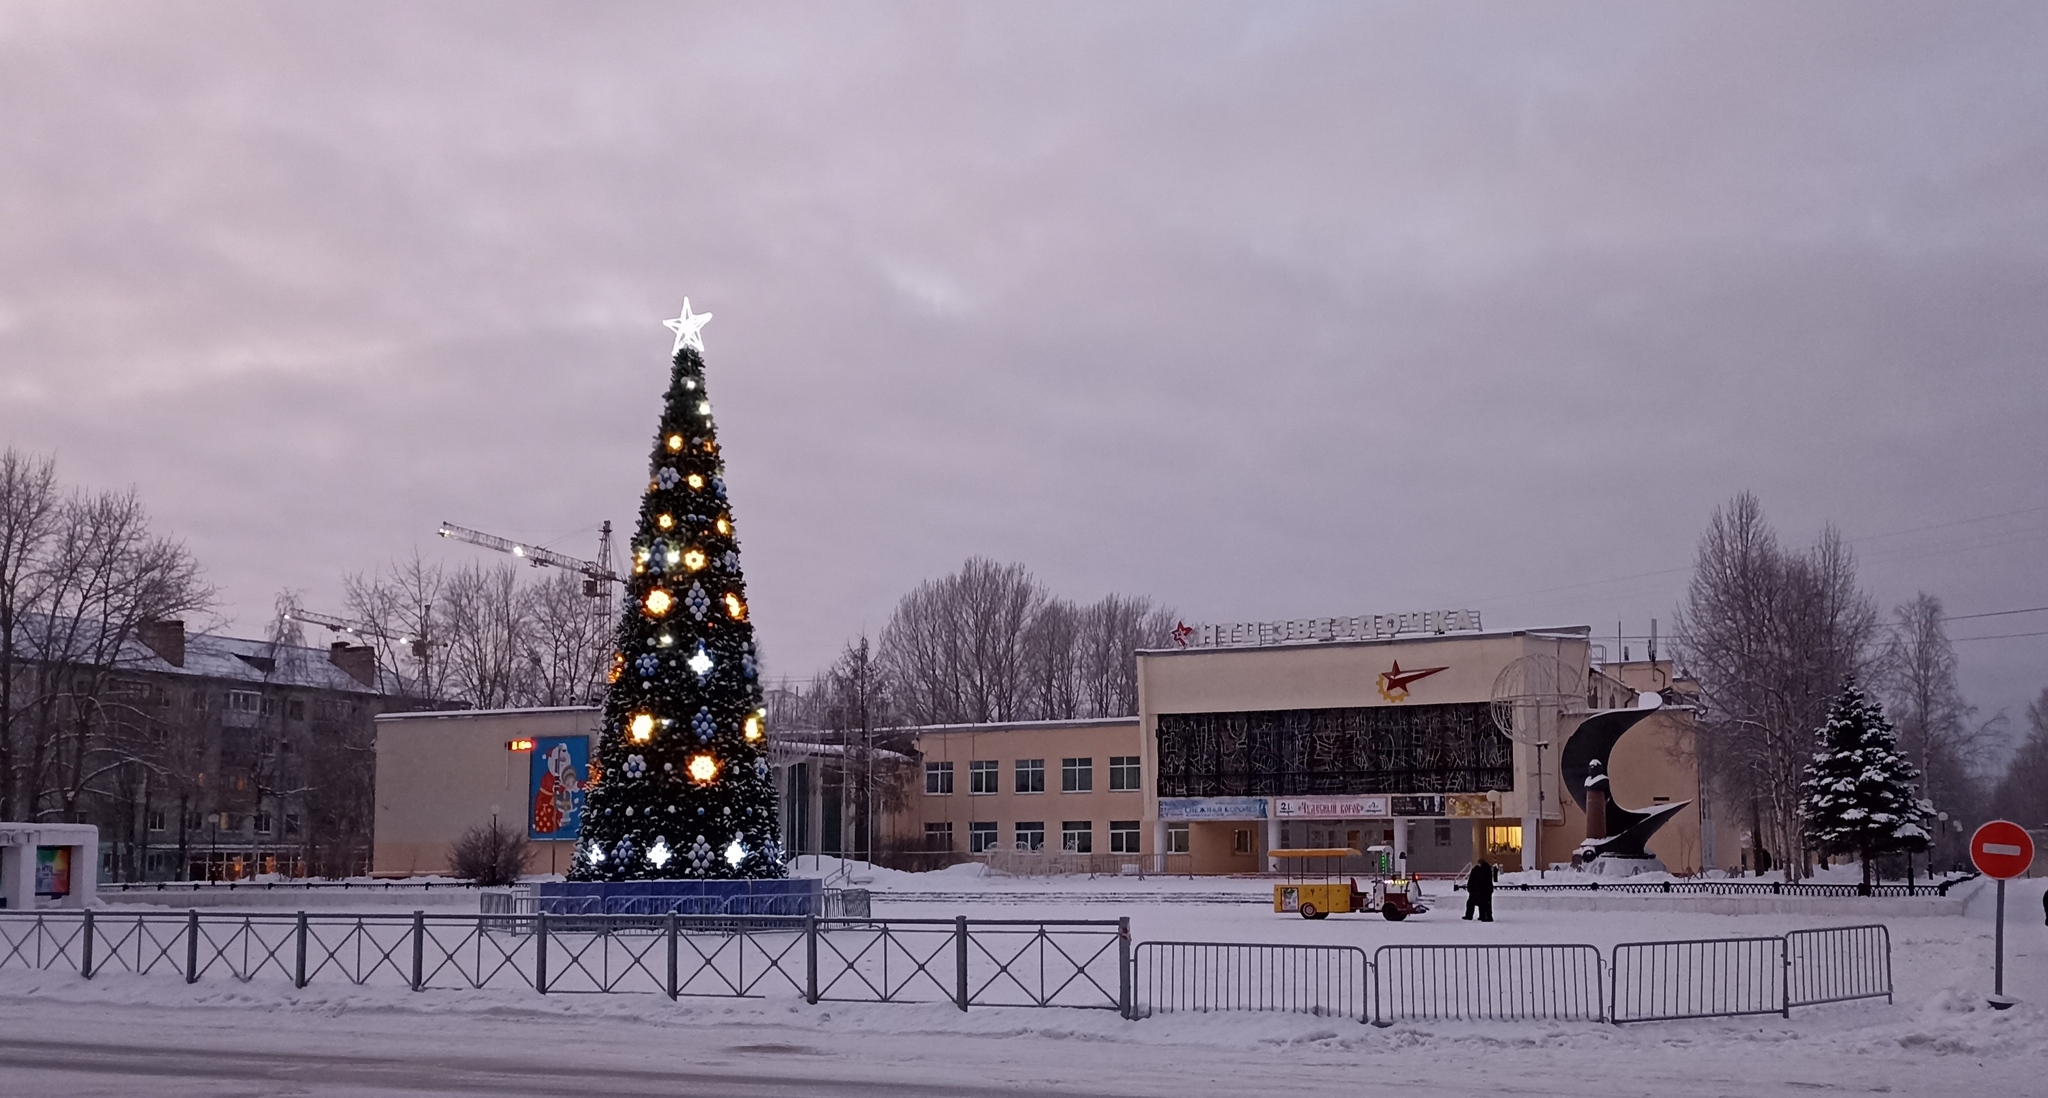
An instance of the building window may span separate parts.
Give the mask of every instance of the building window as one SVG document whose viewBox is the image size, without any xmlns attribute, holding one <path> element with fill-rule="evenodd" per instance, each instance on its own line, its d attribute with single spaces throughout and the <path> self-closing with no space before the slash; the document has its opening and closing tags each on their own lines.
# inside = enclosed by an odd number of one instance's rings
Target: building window
<svg viewBox="0 0 2048 1098">
<path fill-rule="evenodd" d="M 1020 794 L 1045 792 L 1045 772 L 1044 759 L 1040 759 L 1021 759 L 1016 761 L 1014 791 Z"/>
<path fill-rule="evenodd" d="M 293 699 L 288 702 L 287 709 L 288 718 L 295 721 L 301 721 L 305 719 L 305 702 L 301 699 Z"/>
<path fill-rule="evenodd" d="M 297 813 L 285 813 L 284 818 L 284 833 L 289 836 L 299 834 L 300 828 L 300 819 Z"/>
<path fill-rule="evenodd" d="M 1093 788 L 1093 779 L 1092 758 L 1062 758 L 1062 792 L 1091 792 Z"/>
<path fill-rule="evenodd" d="M 342 713 L 342 707 L 340 703 L 331 699 L 316 700 L 314 709 L 315 719 L 322 720 L 329 720 L 338 719 Z"/>
<path fill-rule="evenodd" d="M 970 794 L 994 794 L 999 792 L 999 763 L 993 759 L 969 762 Z"/>
<path fill-rule="evenodd" d="M 1166 853 L 1175 854 L 1187 854 L 1190 850 L 1190 831 L 1188 823 L 1169 823 L 1167 830 L 1167 848 Z"/>
<path fill-rule="evenodd" d="M 229 832 L 240 832 L 244 826 L 244 816 L 240 813 L 221 813 L 221 829 Z"/>
<path fill-rule="evenodd" d="M 268 716 L 274 715 L 276 711 L 276 706 L 275 699 L 269 697 L 265 697 L 261 699 L 260 707 L 260 711 L 263 715 Z"/>
<path fill-rule="evenodd" d="M 1254 853 L 1253 829 L 1241 828 L 1234 831 L 1233 844 L 1233 853 L 1242 855 Z"/>
<path fill-rule="evenodd" d="M 1140 821 L 1127 820 L 1125 821 L 1110 821 L 1109 826 L 1109 851 L 1114 854 L 1140 854 Z"/>
<path fill-rule="evenodd" d="M 204 816 L 196 811 L 187 811 L 184 815 L 183 825 L 186 831 L 195 831 L 204 828 L 205 824 Z"/>
<path fill-rule="evenodd" d="M 257 812 L 253 817 L 255 833 L 259 835 L 271 835 L 273 827 L 273 818 L 268 812 Z"/>
<path fill-rule="evenodd" d="M 163 810 L 149 810 L 146 815 L 146 822 L 147 830 L 151 832 L 162 832 L 166 830 L 167 818 L 167 812 Z"/>
<path fill-rule="evenodd" d="M 1452 843 L 1452 826 L 1449 821 L 1439 820 L 1434 823 L 1434 845 L 1438 847 L 1449 847 Z"/>
<path fill-rule="evenodd" d="M 993 849 L 998 845 L 998 824 L 994 822 L 970 822 L 969 829 L 970 853 L 980 854 Z"/>
<path fill-rule="evenodd" d="M 930 795 L 951 795 L 954 790 L 953 762 L 945 762 L 926 762 L 925 767 L 925 794 Z"/>
<path fill-rule="evenodd" d="M 232 712 L 257 713 L 261 710 L 262 696 L 259 692 L 249 691 L 228 691 L 226 697 L 226 709 Z"/>
<path fill-rule="evenodd" d="M 1092 839 L 1092 821 L 1064 821 L 1062 825 L 1062 851 L 1086 854 L 1093 852 Z"/>
<path fill-rule="evenodd" d="M 954 832 L 952 822 L 947 822 L 928 822 L 924 824 L 924 848 L 929 851 L 953 851 Z"/>
<path fill-rule="evenodd" d="M 1109 789 L 1113 791 L 1138 791 L 1141 787 L 1141 762 L 1139 756 L 1112 756 L 1109 760 Z"/>
<path fill-rule="evenodd" d="M 1041 821 L 1017 822 L 1014 826 L 1014 845 L 1017 850 L 1038 851 L 1043 849 L 1045 840 L 1045 824 Z"/>
<path fill-rule="evenodd" d="M 168 732 L 165 726 L 161 724 L 153 723 L 149 727 L 149 734 L 152 742 L 159 745 L 167 743 L 168 739 Z"/>
</svg>

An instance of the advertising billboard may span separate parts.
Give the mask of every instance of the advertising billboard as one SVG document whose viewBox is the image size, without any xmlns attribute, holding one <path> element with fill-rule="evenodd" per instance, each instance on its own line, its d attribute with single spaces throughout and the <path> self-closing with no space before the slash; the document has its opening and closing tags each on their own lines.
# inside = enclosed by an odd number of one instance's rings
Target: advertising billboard
<svg viewBox="0 0 2048 1098">
<path fill-rule="evenodd" d="M 531 753 L 529 804 L 529 837 L 538 840 L 575 840 L 579 834 L 588 780 L 589 742 L 587 736 L 536 738 Z"/>
</svg>

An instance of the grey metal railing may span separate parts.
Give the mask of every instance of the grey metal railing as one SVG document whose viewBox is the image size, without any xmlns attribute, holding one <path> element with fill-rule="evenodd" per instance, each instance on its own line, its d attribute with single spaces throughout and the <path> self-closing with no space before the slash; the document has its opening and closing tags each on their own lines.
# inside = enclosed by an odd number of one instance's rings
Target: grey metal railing
<svg viewBox="0 0 2048 1098">
<path fill-rule="evenodd" d="M 1935 881 L 1864 885 L 1848 883 L 1786 882 L 1730 880 L 1671 880 L 1650 882 L 1606 881 L 1495 883 L 1495 892 L 1552 893 L 1577 892 L 1608 892 L 1626 894 L 1654 894 L 1740 896 L 1775 895 L 1832 898 L 1881 897 L 1887 898 L 1944 897 L 1953 886 L 1975 878 L 1976 873 Z M 1463 891 L 1463 883 L 1453 883 L 1453 891 Z"/>
<path fill-rule="evenodd" d="M 69 969 L 89 978 L 102 972 L 175 973 L 189 982 L 217 973 L 243 981 L 275 976 L 303 988 L 316 979 L 412 988 L 528 987 L 539 993 L 657 993 L 669 996 L 775 996 L 881 1002 L 947 1001 L 964 1010 L 977 1004 L 1129 1010 L 1129 921 L 923 920 L 822 919 L 816 916 L 571 915 L 508 911 L 467 915 L 436 913 L 105 913 L 89 911 L 0 912 L 0 968 Z"/>
<path fill-rule="evenodd" d="M 1785 980 L 1787 1008 L 1878 997 L 1894 1001 L 1888 928 L 1880 924 L 1793 931 L 1785 935 Z"/>
<path fill-rule="evenodd" d="M 1893 995 L 1889 934 L 1881 924 L 1799 931 L 1779 937 L 1622 943 L 1607 962 L 1591 945 L 1386 945 L 1370 956 L 1351 946 L 1192 942 L 1132 943 L 1128 919 L 1071 921 L 664 915 L 560 915 L 512 909 L 473 915 L 432 913 L 0 912 L 0 969 L 72 970 L 89 979 L 105 972 L 287 980 L 300 989 L 317 980 L 412 989 L 524 987 L 539 993 L 643 993 L 669 996 L 790 997 L 806 1001 L 915 1002 L 1120 1010 L 1126 1018 L 1181 1011 L 1290 1011 L 1374 1022 L 1450 1020 L 1627 1022 L 1789 1012 L 1792 1007 Z"/>
<path fill-rule="evenodd" d="M 1616 1023 L 1776 1013 L 1785 1014 L 1785 939 L 1777 937 L 1734 938 L 1620 943 L 1612 950 L 1612 981 L 1609 1018 Z"/>
<path fill-rule="evenodd" d="M 1600 1021 L 1604 1016 L 1603 960 L 1595 946 L 1574 944 L 1536 944 L 1532 945 L 1389 945 L 1378 947 L 1373 956 L 1373 1021 L 1377 1026 L 1416 1020 L 1518 1020 Z"/>
<path fill-rule="evenodd" d="M 1138 943 L 1134 956 L 1132 1017 L 1146 1017 L 1158 1012 L 1273 1011 L 1367 1020 L 1370 993 L 1369 964 L 1365 951 L 1355 946 L 1158 941 Z"/>
</svg>

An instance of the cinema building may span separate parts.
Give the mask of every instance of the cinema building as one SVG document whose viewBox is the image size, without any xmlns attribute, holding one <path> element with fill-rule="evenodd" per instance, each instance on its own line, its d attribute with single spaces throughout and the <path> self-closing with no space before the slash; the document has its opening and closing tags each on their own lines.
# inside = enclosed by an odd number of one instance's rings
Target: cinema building
<svg viewBox="0 0 2048 1098">
<path fill-rule="evenodd" d="M 1566 863 L 1585 834 L 1584 815 L 1560 779 L 1561 750 L 1584 713 L 1650 704 L 1641 691 L 1666 693 L 1660 713 L 1635 725 L 1606 762 L 1617 800 L 1648 805 L 1691 802 L 1662 828 L 1650 848 L 1672 871 L 1687 872 L 1715 862 L 1702 844 L 1701 799 L 1687 683 L 1673 683 L 1669 662 L 1604 663 L 1586 628 L 1486 631 L 1475 612 L 1454 612 L 1213 626 L 1181 631 L 1181 644 L 1138 656 L 1146 809 L 1156 850 L 1189 852 L 1198 871 L 1257 871 L 1274 848 L 1385 846 L 1415 873 L 1455 872 L 1480 854 L 1511 869 Z M 1520 717 L 1524 735 L 1502 731 Z"/>
</svg>

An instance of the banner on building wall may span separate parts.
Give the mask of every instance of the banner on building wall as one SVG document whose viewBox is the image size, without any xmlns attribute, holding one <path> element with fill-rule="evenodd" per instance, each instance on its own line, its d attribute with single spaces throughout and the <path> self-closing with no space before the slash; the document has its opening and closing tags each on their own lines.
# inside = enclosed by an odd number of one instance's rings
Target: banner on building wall
<svg viewBox="0 0 2048 1098">
<path fill-rule="evenodd" d="M 1166 798 L 1159 799 L 1159 820 L 1231 820 L 1264 819 L 1267 814 L 1267 801 L 1263 797 Z"/>
<path fill-rule="evenodd" d="M 1446 797 L 1444 814 L 1449 817 L 1462 818 L 1495 818 L 1501 815 L 1496 797 L 1489 794 L 1454 794 Z"/>
<path fill-rule="evenodd" d="M 531 755 L 529 838 L 550 840 L 575 840 L 579 834 L 588 778 L 589 741 L 586 736 L 535 739 Z"/>
<path fill-rule="evenodd" d="M 1274 816 L 1283 819 L 1355 819 L 1384 818 L 1390 816 L 1390 798 L 1386 796 L 1307 796 L 1303 797 L 1275 798 L 1272 802 Z"/>
</svg>

